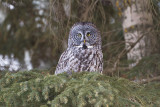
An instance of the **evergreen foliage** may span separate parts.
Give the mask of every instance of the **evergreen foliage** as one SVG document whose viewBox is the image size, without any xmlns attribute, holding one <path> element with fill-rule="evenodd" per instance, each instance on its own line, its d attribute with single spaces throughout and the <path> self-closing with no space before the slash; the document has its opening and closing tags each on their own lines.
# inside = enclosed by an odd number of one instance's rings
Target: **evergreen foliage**
<svg viewBox="0 0 160 107">
<path fill-rule="evenodd" d="M 147 106 L 158 106 L 160 99 L 160 92 L 158 91 L 160 88 L 160 83 L 152 83 L 140 86 L 139 84 L 132 82 L 122 78 L 112 77 L 107 76 L 96 73 L 89 73 L 85 72 L 79 73 L 73 73 L 71 76 L 65 73 L 57 75 L 53 75 L 49 74 L 44 71 L 27 71 L 29 72 L 6 73 L 4 77 L 0 79 L 0 106 L 3 107 L 5 106 L 10 107 L 16 107 L 20 106 L 29 107 L 39 107 L 37 106 L 44 107 L 82 107 L 115 107 L 134 106 L 138 107 Z"/>
</svg>

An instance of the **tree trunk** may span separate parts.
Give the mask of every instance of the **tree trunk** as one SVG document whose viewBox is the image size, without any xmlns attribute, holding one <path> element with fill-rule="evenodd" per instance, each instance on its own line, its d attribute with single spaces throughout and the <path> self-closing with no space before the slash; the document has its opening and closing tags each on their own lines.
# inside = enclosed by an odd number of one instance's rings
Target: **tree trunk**
<svg viewBox="0 0 160 107">
<path fill-rule="evenodd" d="M 156 41 L 156 37 L 153 33 L 152 31 L 153 25 L 153 20 L 152 16 L 150 0 L 130 0 L 132 1 L 131 6 L 128 6 L 123 12 L 124 19 L 123 22 L 124 35 L 126 44 L 126 49 L 130 51 L 127 54 L 128 60 L 132 60 L 135 61 L 128 66 L 133 67 L 144 57 L 150 55 L 157 49 L 155 49 Z"/>
</svg>

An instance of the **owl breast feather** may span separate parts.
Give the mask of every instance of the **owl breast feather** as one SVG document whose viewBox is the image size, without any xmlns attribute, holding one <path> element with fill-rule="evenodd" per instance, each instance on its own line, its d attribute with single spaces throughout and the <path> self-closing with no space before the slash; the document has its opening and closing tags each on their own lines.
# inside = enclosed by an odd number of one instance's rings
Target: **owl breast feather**
<svg viewBox="0 0 160 107">
<path fill-rule="evenodd" d="M 57 66 L 55 74 L 58 74 L 64 72 L 80 72 L 84 71 L 89 72 L 98 72 L 102 73 L 103 69 L 103 55 L 101 50 L 99 49 L 100 50 L 94 49 L 86 49 L 78 48 L 74 49 L 74 48 L 72 49 L 67 49 L 61 56 Z"/>
</svg>

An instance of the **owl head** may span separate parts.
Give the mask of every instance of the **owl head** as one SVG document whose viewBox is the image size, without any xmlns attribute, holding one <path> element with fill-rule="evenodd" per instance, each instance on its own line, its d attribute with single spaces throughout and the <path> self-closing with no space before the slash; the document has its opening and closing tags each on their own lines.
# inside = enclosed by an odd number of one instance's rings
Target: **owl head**
<svg viewBox="0 0 160 107">
<path fill-rule="evenodd" d="M 91 23 L 87 22 L 80 22 L 75 24 L 74 24 L 71 29 L 69 35 L 68 44 L 68 48 L 77 47 L 84 49 L 94 48 L 99 49 L 101 49 L 101 38 L 100 33 L 97 29 L 96 26 Z"/>
</svg>

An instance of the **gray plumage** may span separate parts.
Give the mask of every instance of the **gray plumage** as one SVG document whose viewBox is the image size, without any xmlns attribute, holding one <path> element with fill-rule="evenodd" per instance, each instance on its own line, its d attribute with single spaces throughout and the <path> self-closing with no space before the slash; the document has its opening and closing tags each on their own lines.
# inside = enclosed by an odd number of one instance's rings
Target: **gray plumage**
<svg viewBox="0 0 160 107">
<path fill-rule="evenodd" d="M 69 36 L 68 43 L 68 47 L 66 51 L 62 53 L 62 54 L 59 60 L 58 64 L 56 68 L 55 74 L 59 74 L 60 73 L 65 72 L 69 73 L 73 71 L 76 72 L 86 71 L 87 72 L 98 72 L 102 73 L 103 69 L 103 56 L 101 48 L 101 38 L 100 33 L 97 29 L 92 23 L 86 22 L 82 22 L 74 24 L 70 31 Z"/>
</svg>

